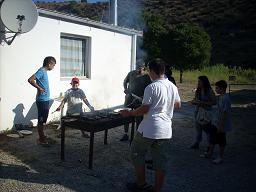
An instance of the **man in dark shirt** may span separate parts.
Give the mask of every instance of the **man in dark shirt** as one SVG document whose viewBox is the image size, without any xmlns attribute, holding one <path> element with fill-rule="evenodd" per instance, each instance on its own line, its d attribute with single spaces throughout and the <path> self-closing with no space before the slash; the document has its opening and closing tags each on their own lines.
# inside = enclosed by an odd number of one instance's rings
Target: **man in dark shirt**
<svg viewBox="0 0 256 192">
<path fill-rule="evenodd" d="M 144 90 L 151 82 L 149 75 L 145 72 L 145 65 L 143 61 L 139 60 L 137 63 L 136 70 L 131 71 L 129 72 L 124 80 L 123 84 L 125 96 L 125 99 L 124 106 L 130 108 L 136 108 L 140 106 L 141 104 L 142 99 L 140 100 L 135 98 L 133 95 L 135 95 L 142 98 L 144 93 Z M 119 140 L 121 141 L 125 141 L 129 139 L 128 135 L 129 125 L 125 125 L 124 127 L 125 133 L 121 139 Z M 136 120 L 137 127 L 138 126 L 142 119 L 142 117 L 138 117 Z"/>
<path fill-rule="evenodd" d="M 172 77 L 172 72 L 170 67 L 168 66 L 166 66 L 165 76 L 167 77 L 169 81 L 171 81 L 175 86 L 176 84 L 176 82 L 173 76 Z"/>
</svg>

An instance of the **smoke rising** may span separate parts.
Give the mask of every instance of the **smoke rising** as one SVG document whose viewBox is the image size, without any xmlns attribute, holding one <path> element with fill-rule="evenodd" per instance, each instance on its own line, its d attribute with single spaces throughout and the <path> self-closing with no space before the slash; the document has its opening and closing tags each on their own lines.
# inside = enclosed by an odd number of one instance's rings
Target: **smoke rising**
<svg viewBox="0 0 256 192">
<path fill-rule="evenodd" d="M 144 8 L 144 4 L 142 0 L 117 0 L 117 16 L 118 14 L 117 20 L 118 26 L 137 30 L 141 31 L 144 31 L 146 27 L 142 16 Z M 137 59 L 145 59 L 147 55 L 146 56 L 146 52 L 142 49 L 143 42 L 143 38 L 138 36 L 137 41 Z M 101 21 L 104 22 L 111 23 L 110 14 L 110 8 L 108 5 L 108 9 L 104 11 L 103 16 Z"/>
<path fill-rule="evenodd" d="M 118 25 L 121 26 L 128 28 L 144 31 L 146 27 L 142 16 L 144 8 L 144 5 L 142 0 L 118 0 L 117 2 L 118 6 L 117 11 L 118 9 Z M 137 40 L 137 59 L 145 59 L 147 55 L 146 56 L 146 52 L 142 49 L 143 39 L 142 37 L 138 37 Z"/>
</svg>

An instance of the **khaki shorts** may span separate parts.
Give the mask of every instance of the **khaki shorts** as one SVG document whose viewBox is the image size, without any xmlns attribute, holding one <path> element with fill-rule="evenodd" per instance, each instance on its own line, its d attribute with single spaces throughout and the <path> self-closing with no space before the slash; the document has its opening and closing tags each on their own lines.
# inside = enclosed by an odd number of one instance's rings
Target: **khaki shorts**
<svg viewBox="0 0 256 192">
<path fill-rule="evenodd" d="M 148 150 L 150 150 L 152 156 L 153 164 L 153 168 L 155 169 L 159 169 L 163 171 L 165 171 L 168 158 L 167 155 L 167 147 L 168 149 L 170 139 L 152 139 L 143 137 L 141 133 L 137 132 L 134 139 L 132 143 L 131 152 L 131 158 L 132 162 L 135 167 L 140 166 L 144 166 L 145 164 L 145 157 Z"/>
</svg>

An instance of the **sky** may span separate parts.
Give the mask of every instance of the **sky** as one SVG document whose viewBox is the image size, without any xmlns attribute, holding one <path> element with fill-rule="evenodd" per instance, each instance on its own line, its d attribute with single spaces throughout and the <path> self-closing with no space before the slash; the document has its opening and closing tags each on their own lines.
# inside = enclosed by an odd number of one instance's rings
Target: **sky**
<svg viewBox="0 0 256 192">
<path fill-rule="evenodd" d="M 35 2 L 40 1 L 51 2 L 55 1 L 56 2 L 62 2 L 65 0 L 32 0 Z M 105 2 L 109 0 L 87 0 L 88 3 L 103 2 L 105 1 Z"/>
</svg>

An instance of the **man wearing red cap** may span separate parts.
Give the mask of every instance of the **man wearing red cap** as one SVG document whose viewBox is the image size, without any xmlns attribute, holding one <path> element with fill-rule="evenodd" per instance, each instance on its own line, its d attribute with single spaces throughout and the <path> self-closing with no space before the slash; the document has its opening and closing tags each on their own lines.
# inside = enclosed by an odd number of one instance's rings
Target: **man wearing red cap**
<svg viewBox="0 0 256 192">
<path fill-rule="evenodd" d="M 79 88 L 79 79 L 78 77 L 74 77 L 73 79 L 72 77 L 71 84 L 72 88 L 68 89 L 65 94 L 64 98 L 61 103 L 59 107 L 55 110 L 58 111 L 60 111 L 64 106 L 67 101 L 67 110 L 66 114 L 69 116 L 70 115 L 79 114 L 83 112 L 83 102 L 86 104 L 91 111 L 94 111 L 94 107 L 89 103 L 83 90 Z M 82 135 L 85 137 L 89 137 L 89 136 L 82 131 Z"/>
</svg>

